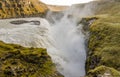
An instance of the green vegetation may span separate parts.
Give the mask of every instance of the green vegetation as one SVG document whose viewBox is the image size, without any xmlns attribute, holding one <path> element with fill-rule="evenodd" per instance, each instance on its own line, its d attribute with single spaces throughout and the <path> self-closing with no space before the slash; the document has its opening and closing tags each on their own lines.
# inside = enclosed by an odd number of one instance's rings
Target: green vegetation
<svg viewBox="0 0 120 77">
<path fill-rule="evenodd" d="M 86 64 L 86 68 L 88 77 L 95 77 L 99 75 L 100 74 L 104 75 L 103 74 L 107 71 L 110 71 L 111 76 L 114 77 L 120 77 L 120 9 L 119 11 L 120 7 L 120 2 L 113 2 L 111 3 L 107 2 L 107 3 L 99 5 L 99 8 L 104 8 L 102 9 L 98 9 L 100 10 L 96 12 L 96 18 L 97 18 L 91 25 L 89 29 L 90 31 L 90 35 L 88 47 L 89 47 L 88 55 Z M 86 18 L 86 22 L 87 21 L 91 18 Z M 94 15 L 93 19 L 95 17 Z"/>
<path fill-rule="evenodd" d="M 26 17 L 37 16 L 44 17 L 44 16 L 46 13 L 48 9 L 46 5 L 38 0 L 1 0 L 0 3 L 0 18 L 13 18 L 22 17 Z"/>
<path fill-rule="evenodd" d="M 55 66 L 52 62 L 50 56 L 49 57 L 46 51 L 46 49 L 38 48 L 26 48 L 19 45 L 11 44 L 6 44 L 0 41 L 0 77 L 64 77 L 59 73 L 57 72 Z"/>
<path fill-rule="evenodd" d="M 94 69 L 89 71 L 88 74 L 89 77 L 96 77 L 102 75 L 100 76 L 105 76 L 105 74 L 109 74 L 110 76 L 108 77 L 114 76 L 115 77 L 119 77 L 120 76 L 120 72 L 119 72 L 113 68 L 108 67 L 104 66 L 100 65 L 102 66 L 97 67 Z"/>
<path fill-rule="evenodd" d="M 97 7 L 95 11 L 96 11 L 96 15 L 104 14 L 102 15 L 106 14 L 109 15 L 107 14 L 112 15 L 120 15 L 120 9 L 119 11 L 120 7 L 120 1 L 118 0 L 110 0 L 112 1 L 106 0 L 100 0 L 102 1 L 98 1 L 96 7 Z"/>
</svg>

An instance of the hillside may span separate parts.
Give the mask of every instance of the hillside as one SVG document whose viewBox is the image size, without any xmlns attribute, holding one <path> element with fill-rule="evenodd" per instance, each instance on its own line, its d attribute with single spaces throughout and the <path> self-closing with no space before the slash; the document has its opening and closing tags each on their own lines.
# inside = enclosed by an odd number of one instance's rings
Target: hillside
<svg viewBox="0 0 120 77">
<path fill-rule="evenodd" d="M 46 13 L 47 9 L 48 9 L 46 5 L 38 0 L 0 0 L 0 18 L 10 18 L 23 17 L 38 16 L 39 16 L 43 17 Z"/>
<path fill-rule="evenodd" d="M 5 44 L 5 43 L 0 41 L 0 77 L 64 77 L 59 73 L 57 72 L 55 66 L 52 62 L 50 56 L 47 54 L 46 49 L 40 48 L 26 48 L 19 45 L 11 44 Z"/>
<path fill-rule="evenodd" d="M 120 75 L 120 43 L 120 9 L 120 1 L 118 0 L 110 0 L 112 1 L 106 0 L 102 0 L 98 2 L 94 2 L 95 5 L 96 3 L 96 8 L 95 13 L 96 15 L 92 17 L 85 18 L 86 22 L 87 23 L 92 20 L 94 19 L 95 21 L 91 24 L 89 28 L 90 34 L 90 36 L 88 44 L 88 55 L 86 64 L 86 68 L 88 77 L 106 76 L 107 74 L 110 77 L 119 77 Z"/>
<path fill-rule="evenodd" d="M 47 5 L 50 10 L 56 12 L 62 11 L 66 10 L 69 6 L 63 6 L 51 5 Z"/>
</svg>

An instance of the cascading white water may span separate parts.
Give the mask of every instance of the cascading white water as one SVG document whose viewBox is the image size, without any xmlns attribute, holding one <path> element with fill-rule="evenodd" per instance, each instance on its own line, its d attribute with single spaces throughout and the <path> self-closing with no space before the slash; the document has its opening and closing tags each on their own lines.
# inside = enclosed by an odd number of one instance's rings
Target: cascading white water
<svg viewBox="0 0 120 77">
<path fill-rule="evenodd" d="M 80 22 L 81 18 L 84 17 L 88 16 L 93 15 L 92 8 L 90 8 L 91 4 L 89 5 L 76 5 L 71 7 L 66 11 L 64 12 L 64 16 L 59 20 L 56 19 L 60 16 L 56 17 L 56 14 L 54 18 L 54 15 L 52 16 L 50 22 L 52 19 L 52 25 L 51 23 L 52 30 L 51 34 L 55 41 L 54 44 L 55 44 L 55 48 L 58 50 L 54 52 L 59 57 L 53 57 L 53 61 L 57 64 L 60 64 L 58 65 L 57 66 L 58 70 L 66 77 L 76 77 L 85 76 L 85 66 L 86 56 L 85 41 L 87 36 L 82 33 L 83 29 L 82 30 L 83 25 L 77 23 Z M 50 12 L 47 17 L 50 17 L 51 13 L 52 12 Z M 53 56 L 52 54 L 51 56 Z"/>
<path fill-rule="evenodd" d="M 85 74 L 85 62 L 86 58 L 85 43 L 84 45 L 85 40 L 85 36 L 82 32 L 82 25 L 77 25 L 77 21 L 79 21 L 81 16 L 88 16 L 92 14 L 92 13 L 89 8 L 89 6 L 83 6 L 78 8 L 74 7 L 71 8 L 65 12 L 63 18 L 62 17 L 60 21 L 57 20 L 52 23 L 48 22 L 46 19 L 40 18 L 30 18 L 14 19 L 0 20 L 0 40 L 5 41 L 3 42 L 10 43 L 19 44 L 26 47 L 38 47 L 47 48 L 48 52 L 51 57 L 53 61 L 56 65 L 59 72 L 60 72 L 66 77 L 77 77 L 84 76 Z M 41 22 L 40 25 L 36 25 L 31 22 L 32 23 L 27 23 L 19 25 L 12 24 L 8 23 L 15 20 L 25 20 L 27 21 L 36 20 Z"/>
<path fill-rule="evenodd" d="M 19 19 L 10 19 L 10 20 L 8 19 L 4 20 L 0 20 L 1 25 L 0 26 L 0 40 L 1 40 L 8 43 L 12 43 L 19 44 L 26 47 L 40 47 L 49 48 L 47 47 L 53 45 L 51 44 L 52 40 L 50 40 L 51 38 L 49 33 L 50 27 L 49 23 L 44 19 L 40 18 L 30 18 L 32 19 L 26 18 L 21 18 Z M 23 20 L 30 21 L 35 20 L 33 21 L 37 20 L 41 22 L 41 25 L 35 25 L 32 23 L 27 23 L 19 25 L 11 24 L 10 23 L 11 21 L 15 21 L 17 20 Z"/>
<path fill-rule="evenodd" d="M 58 22 L 52 26 L 53 30 L 53 37 L 55 41 L 55 49 L 56 47 L 58 51 L 54 52 L 56 53 L 61 57 L 62 61 L 59 61 L 59 58 L 58 61 L 55 61 L 59 63 L 60 67 L 58 65 L 58 70 L 64 75 L 66 76 L 64 77 L 77 77 L 84 76 L 85 74 L 85 63 L 86 57 L 85 46 L 84 44 L 85 40 L 84 36 L 85 37 L 82 33 L 83 32 L 76 30 L 78 29 L 77 26 L 76 26 L 74 21 L 70 21 L 69 19 L 65 18 L 64 18 L 59 22 Z M 82 26 L 78 26 L 81 28 L 82 28 Z M 63 69 L 60 69 L 61 68 Z"/>
</svg>

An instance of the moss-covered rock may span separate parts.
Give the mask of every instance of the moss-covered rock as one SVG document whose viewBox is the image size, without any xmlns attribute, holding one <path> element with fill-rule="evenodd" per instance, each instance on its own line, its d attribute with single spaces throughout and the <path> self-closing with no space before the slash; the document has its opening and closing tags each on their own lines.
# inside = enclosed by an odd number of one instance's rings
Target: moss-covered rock
<svg viewBox="0 0 120 77">
<path fill-rule="evenodd" d="M 107 77 L 105 76 L 110 77 L 119 77 L 120 76 L 120 72 L 115 69 L 111 67 L 107 67 L 102 65 L 100 66 L 95 68 L 95 69 L 88 71 L 88 77 L 99 77 L 97 76 L 102 77 Z"/>
<path fill-rule="evenodd" d="M 6 44 L 0 41 L 0 77 L 64 77 L 59 73 L 57 72 L 55 66 L 52 62 L 50 56 L 47 54 L 46 49 L 40 48 L 26 48 L 19 45 L 11 44 Z"/>
<path fill-rule="evenodd" d="M 96 14 L 97 19 L 89 26 L 90 36 L 88 44 L 88 54 L 87 58 L 86 67 L 88 77 L 98 77 L 96 76 L 107 74 L 105 73 L 109 71 L 109 73 L 110 77 L 120 77 L 120 10 L 117 9 L 120 9 L 120 2 L 112 1 L 114 2 L 106 2 L 106 5 L 99 2 L 100 5 L 98 5 L 100 9 L 97 9 Z M 92 17 L 85 19 L 87 23 L 89 22 Z M 93 19 L 95 17 L 94 15 Z"/>
<path fill-rule="evenodd" d="M 108 18 L 101 18 L 99 19 L 91 25 L 90 29 L 91 35 L 90 33 L 89 47 L 89 51 L 88 55 L 89 55 L 87 62 L 87 68 L 88 66 L 87 70 L 93 69 L 97 67 L 97 66 L 104 65 L 109 67 L 113 67 L 118 70 L 120 71 L 120 51 L 119 53 L 120 49 L 120 23 L 120 18 L 112 16 L 109 16 L 109 20 Z"/>
<path fill-rule="evenodd" d="M 38 0 L 0 0 L 0 18 L 11 18 L 24 17 L 39 16 L 44 17 L 44 16 L 46 13 L 48 9 L 46 5 Z"/>
</svg>

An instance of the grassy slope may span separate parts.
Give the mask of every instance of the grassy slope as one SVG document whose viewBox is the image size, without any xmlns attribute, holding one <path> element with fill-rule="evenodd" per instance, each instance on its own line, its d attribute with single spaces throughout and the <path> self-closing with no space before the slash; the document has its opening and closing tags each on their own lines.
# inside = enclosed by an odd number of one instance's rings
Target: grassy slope
<svg viewBox="0 0 120 77">
<path fill-rule="evenodd" d="M 91 32 L 90 36 L 89 45 L 89 50 L 87 62 L 87 73 L 89 77 L 95 77 L 100 74 L 102 74 L 103 75 L 104 73 L 109 71 L 110 74 L 114 77 L 119 77 L 120 75 L 120 9 L 119 11 L 120 7 L 120 2 L 114 2 L 110 3 L 108 2 L 106 3 L 99 3 L 98 7 L 102 7 L 102 9 L 97 10 L 96 17 L 98 18 L 90 27 L 90 34 Z"/>
<path fill-rule="evenodd" d="M 0 77 L 64 77 L 60 75 L 56 70 L 54 65 L 51 60 L 50 55 L 49 57 L 46 51 L 46 49 L 38 48 L 25 48 L 21 46 L 13 44 L 6 44 L 0 41 Z"/>
<path fill-rule="evenodd" d="M 62 11 L 66 10 L 69 6 L 63 6 L 51 5 L 47 5 L 50 10 L 56 12 Z"/>
<path fill-rule="evenodd" d="M 40 0 L 1 0 L 0 3 L 0 18 L 10 18 L 23 17 L 38 16 L 44 16 L 45 12 L 46 14 L 47 9 L 48 9 L 46 5 L 41 2 L 38 1 Z"/>
</svg>

